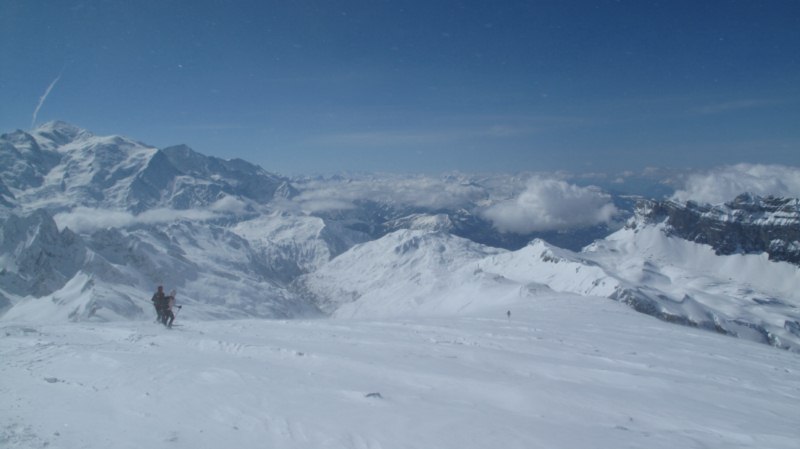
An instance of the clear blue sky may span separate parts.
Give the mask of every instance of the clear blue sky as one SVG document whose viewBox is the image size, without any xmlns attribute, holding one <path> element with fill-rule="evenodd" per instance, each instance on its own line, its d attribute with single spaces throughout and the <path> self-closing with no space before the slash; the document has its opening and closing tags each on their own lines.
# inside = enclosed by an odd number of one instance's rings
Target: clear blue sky
<svg viewBox="0 0 800 449">
<path fill-rule="evenodd" d="M 495 1 L 288 1 L 126 0 L 87 1 L 0 0 L 0 132 L 29 128 L 38 105 L 37 124 L 59 118 L 100 134 L 123 134 L 160 147 L 184 143 L 207 155 L 246 159 L 272 171 L 289 174 L 348 170 L 409 172 L 555 170 L 596 171 L 636 170 L 647 166 L 698 167 L 743 162 L 800 165 L 800 1 L 607 0 Z"/>
</svg>

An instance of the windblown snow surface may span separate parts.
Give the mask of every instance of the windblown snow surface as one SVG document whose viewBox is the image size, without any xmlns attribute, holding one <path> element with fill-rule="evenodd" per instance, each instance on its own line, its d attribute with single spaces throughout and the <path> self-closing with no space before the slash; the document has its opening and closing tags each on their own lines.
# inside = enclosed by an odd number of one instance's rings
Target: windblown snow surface
<svg viewBox="0 0 800 449">
<path fill-rule="evenodd" d="M 698 329 L 673 325 L 636 312 L 617 301 L 551 292 L 458 316 L 372 319 L 189 321 L 171 331 L 151 322 L 77 323 L 54 324 L 0 323 L 0 448 L 460 448 L 796 448 L 800 437 L 800 358 L 791 352 Z"/>
</svg>

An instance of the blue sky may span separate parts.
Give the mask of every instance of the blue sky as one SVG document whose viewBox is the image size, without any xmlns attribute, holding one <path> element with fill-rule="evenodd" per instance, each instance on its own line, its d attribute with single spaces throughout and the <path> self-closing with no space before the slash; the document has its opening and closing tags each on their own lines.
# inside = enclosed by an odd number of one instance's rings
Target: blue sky
<svg viewBox="0 0 800 449">
<path fill-rule="evenodd" d="M 744 1 L 377 1 L 78 1 L 0 0 L 0 132 L 29 128 L 38 105 L 36 124 L 59 118 L 100 134 L 123 134 L 160 147 L 184 143 L 205 154 L 225 158 L 240 157 L 275 172 L 290 174 L 347 171 L 398 171 L 402 172 L 559 170 L 584 171 L 639 170 L 647 166 L 704 168 L 739 162 L 800 165 L 800 1 Z"/>
</svg>

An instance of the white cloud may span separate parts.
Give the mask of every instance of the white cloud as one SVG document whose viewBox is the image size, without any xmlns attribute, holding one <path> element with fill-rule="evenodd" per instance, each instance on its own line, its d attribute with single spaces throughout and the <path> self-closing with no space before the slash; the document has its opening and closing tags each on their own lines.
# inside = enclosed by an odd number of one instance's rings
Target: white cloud
<svg viewBox="0 0 800 449">
<path fill-rule="evenodd" d="M 159 209 L 151 209 L 140 214 L 135 217 L 135 224 L 154 224 L 165 223 L 180 220 L 204 221 L 215 217 L 217 215 L 212 211 L 195 209 L 179 210 L 164 208 Z"/>
<path fill-rule="evenodd" d="M 238 213 L 245 210 L 245 203 L 238 199 L 231 197 L 225 197 L 210 205 L 208 209 L 194 209 L 180 210 L 165 208 L 151 209 L 138 215 L 134 215 L 126 211 L 97 209 L 85 207 L 78 207 L 68 212 L 56 214 L 54 219 L 60 228 L 68 227 L 73 231 L 83 233 L 108 228 L 124 228 L 144 224 L 150 225 L 155 224 L 168 223 L 180 220 L 203 221 L 216 218 L 223 214 Z"/>
<path fill-rule="evenodd" d="M 702 203 L 718 204 L 726 202 L 745 192 L 763 196 L 800 197 L 800 168 L 780 165 L 738 164 L 739 165 L 719 167 L 704 173 L 690 175 L 685 181 L 684 186 L 673 195 L 672 200 L 684 202 L 690 200 Z"/>
<path fill-rule="evenodd" d="M 245 202 L 238 198 L 233 196 L 225 196 L 214 203 L 210 205 L 210 209 L 215 212 L 222 213 L 242 213 L 246 211 L 247 205 Z"/>
<path fill-rule="evenodd" d="M 498 203 L 486 209 L 483 213 L 484 217 L 492 221 L 495 227 L 502 232 L 525 233 L 540 231 L 575 228 L 610 222 L 617 210 L 611 202 L 611 197 L 595 187 L 580 187 L 560 180 L 536 177 L 529 180 L 526 190 L 515 198 Z"/>
<path fill-rule="evenodd" d="M 335 198 L 306 198 L 304 199 L 297 199 L 300 201 L 302 210 L 308 213 L 312 213 L 328 211 L 355 209 L 355 204 L 350 201 L 334 199 Z"/>
<path fill-rule="evenodd" d="M 60 213 L 55 215 L 54 218 L 60 229 L 67 227 L 76 232 L 88 232 L 99 229 L 128 227 L 135 222 L 135 218 L 131 213 L 124 211 L 117 211 L 96 209 L 85 207 L 78 207 L 68 212 Z"/>
<path fill-rule="evenodd" d="M 304 210 L 311 212 L 318 212 L 328 210 L 345 210 L 355 208 L 355 201 L 374 200 L 389 204 L 428 208 L 428 209 L 459 208 L 486 197 L 486 189 L 458 179 L 445 179 L 422 176 L 406 177 L 389 175 L 376 178 L 337 180 L 316 180 L 297 185 L 303 192 L 292 200 Z"/>
</svg>

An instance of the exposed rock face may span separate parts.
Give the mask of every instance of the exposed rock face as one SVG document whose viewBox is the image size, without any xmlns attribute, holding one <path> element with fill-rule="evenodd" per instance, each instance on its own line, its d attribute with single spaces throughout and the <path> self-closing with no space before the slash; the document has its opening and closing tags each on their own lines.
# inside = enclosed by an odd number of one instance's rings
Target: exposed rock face
<svg viewBox="0 0 800 449">
<path fill-rule="evenodd" d="M 0 272 L 0 281 L 6 291 L 16 294 L 42 296 L 50 293 L 64 286 L 66 282 L 74 276 L 86 257 L 86 249 L 82 240 L 69 229 L 59 231 L 51 216 L 45 211 L 40 210 L 27 217 L 10 216 L 5 222 L 0 223 L 0 248 L 3 262 Z M 0 309 L 4 306 L 0 297 Z"/>
<path fill-rule="evenodd" d="M 800 200 L 795 198 L 760 197 L 750 194 L 742 194 L 730 202 L 715 206 L 698 204 L 690 201 L 684 204 L 671 201 L 654 202 L 646 201 L 639 204 L 636 220 L 632 221 L 631 226 L 636 226 L 639 221 L 647 223 L 666 222 L 670 233 L 687 240 L 710 245 L 719 254 L 728 255 L 732 254 L 767 253 L 770 259 L 776 261 L 786 261 L 800 266 Z"/>
</svg>

